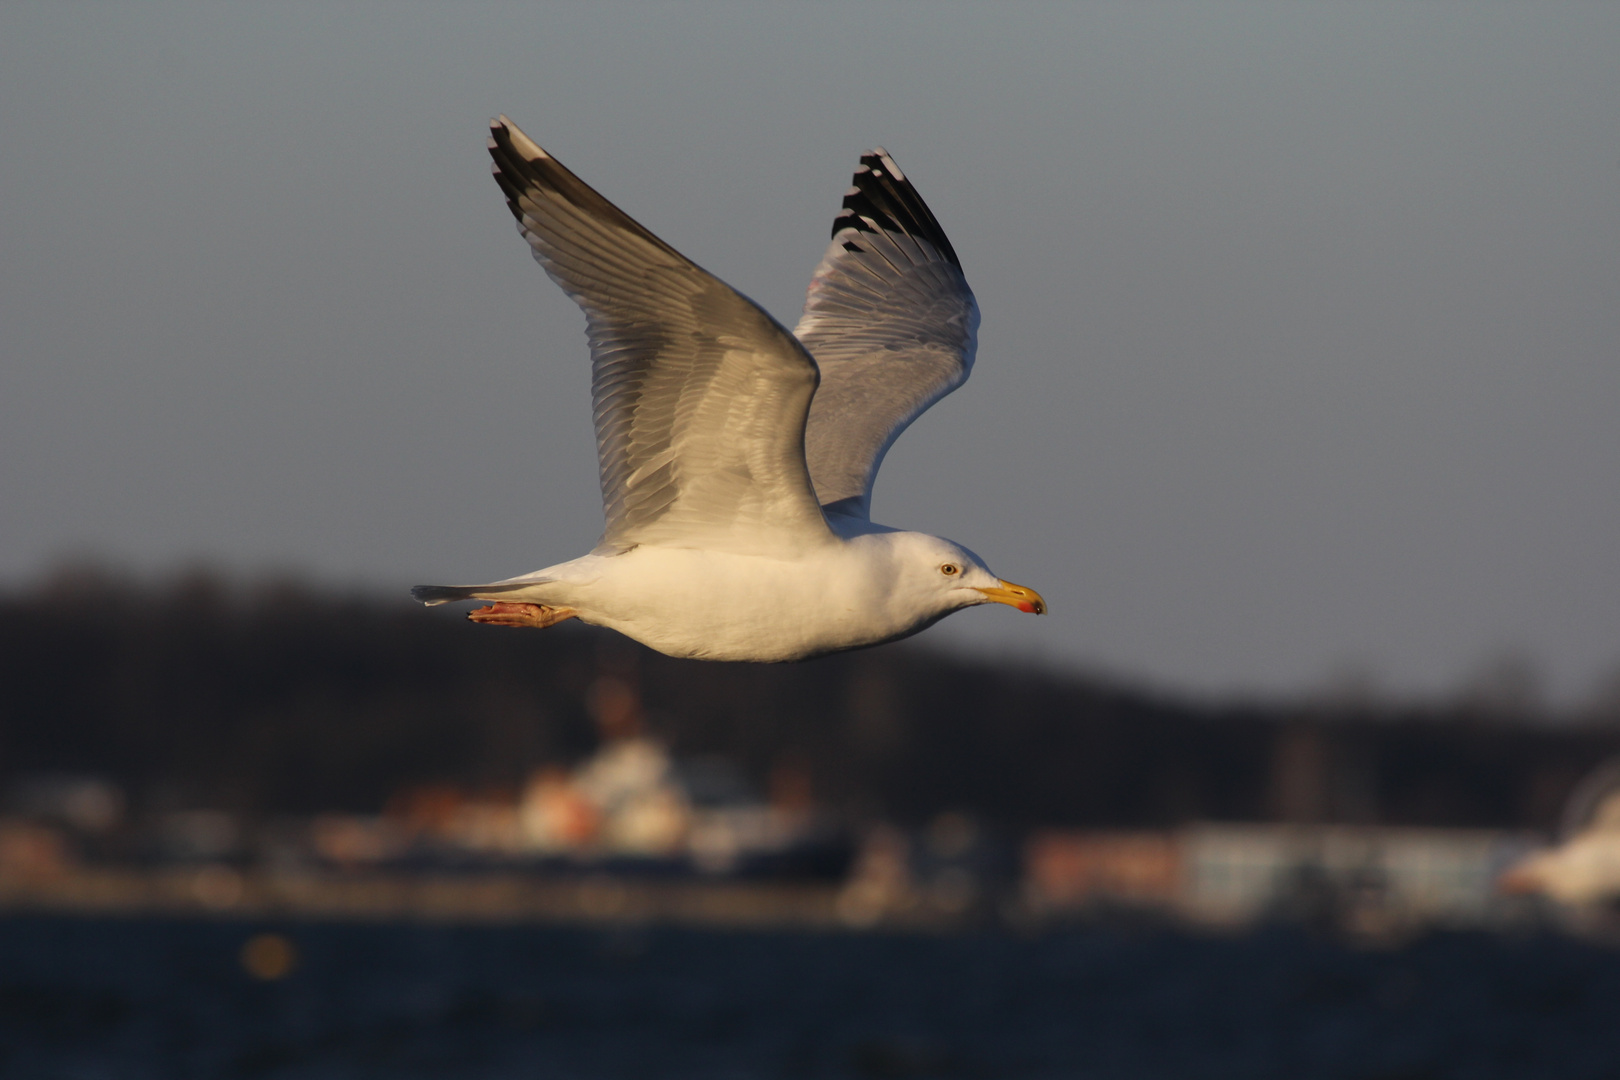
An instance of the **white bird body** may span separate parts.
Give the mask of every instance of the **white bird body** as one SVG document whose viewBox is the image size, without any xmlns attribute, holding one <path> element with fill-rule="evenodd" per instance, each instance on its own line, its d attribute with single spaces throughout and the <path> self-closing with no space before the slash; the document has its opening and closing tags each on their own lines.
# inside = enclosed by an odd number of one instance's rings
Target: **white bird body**
<svg viewBox="0 0 1620 1080">
<path fill-rule="evenodd" d="M 646 545 L 615 555 L 592 554 L 496 585 L 485 598 L 532 603 L 576 613 L 583 621 L 610 628 L 671 656 L 712 660 L 786 661 L 885 643 L 917 633 L 960 607 L 991 602 L 981 589 L 999 591 L 1006 587 L 963 548 L 926 534 L 877 529 L 834 540 L 810 553 L 770 555 Z M 943 562 L 963 567 L 953 580 L 940 576 L 935 568 Z"/>
<path fill-rule="evenodd" d="M 1579 816 L 1587 817 L 1559 845 L 1532 853 L 1505 873 L 1500 884 L 1509 892 L 1540 892 L 1562 903 L 1578 907 L 1613 903 L 1620 899 L 1620 792 L 1612 789 L 1620 780 L 1620 759 L 1591 774 L 1569 799 Z"/>
<path fill-rule="evenodd" d="M 1541 892 L 1562 903 L 1577 906 L 1592 905 L 1615 901 L 1620 895 L 1620 830 L 1588 832 L 1571 838 L 1557 847 L 1533 854 L 1504 875 L 1503 884 L 1509 891 Z"/>
<path fill-rule="evenodd" d="M 608 627 L 671 656 L 712 660 L 787 661 L 883 643 L 914 634 L 959 608 L 998 601 L 1035 614 L 1046 610 L 1037 592 L 998 579 L 975 554 L 949 540 L 875 525 L 868 518 L 872 483 L 888 446 L 919 413 L 965 380 L 972 364 L 979 312 L 950 243 L 907 179 L 881 149 L 865 156 L 812 281 L 802 322 L 792 333 L 746 298 L 692 263 L 593 191 L 503 117 L 491 125 L 495 176 L 538 262 L 586 312 L 606 530 L 591 554 L 516 578 L 479 586 L 419 586 L 412 592 L 426 604 L 472 599 L 495 601 L 468 618 L 496 625 L 546 627 L 569 617 Z"/>
</svg>

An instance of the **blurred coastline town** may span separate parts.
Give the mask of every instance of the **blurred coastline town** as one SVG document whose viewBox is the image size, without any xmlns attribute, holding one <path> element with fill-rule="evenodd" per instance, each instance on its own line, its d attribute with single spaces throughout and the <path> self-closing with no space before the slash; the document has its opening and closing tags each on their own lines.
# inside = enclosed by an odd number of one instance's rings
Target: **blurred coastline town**
<svg viewBox="0 0 1620 1080">
<path fill-rule="evenodd" d="M 661 920 L 738 925 L 954 928 L 1095 918 L 1165 919 L 1221 928 L 1281 919 L 1374 938 L 1430 927 L 1506 928 L 1534 923 L 1613 933 L 1620 883 L 1620 716 L 1546 717 L 1510 689 L 1418 707 L 1348 693 L 1328 701 L 1206 704 L 1076 675 L 971 664 L 909 644 L 789 666 L 685 665 L 584 627 L 520 634 L 473 627 L 442 613 L 279 586 L 244 589 L 199 575 L 156 589 L 79 571 L 33 593 L 0 598 L 0 910 L 371 918 Z"/>
</svg>

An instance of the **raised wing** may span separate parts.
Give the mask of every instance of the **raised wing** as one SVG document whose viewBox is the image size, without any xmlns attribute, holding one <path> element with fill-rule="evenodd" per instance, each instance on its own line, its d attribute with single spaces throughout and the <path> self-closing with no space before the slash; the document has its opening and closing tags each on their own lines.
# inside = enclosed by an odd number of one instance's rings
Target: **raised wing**
<svg viewBox="0 0 1620 1080">
<path fill-rule="evenodd" d="M 600 550 L 621 550 L 644 543 L 770 553 L 832 540 L 814 494 L 802 451 L 807 412 L 818 381 L 816 365 L 796 339 L 758 306 L 675 251 L 569 172 L 503 116 L 491 124 L 494 174 L 539 264 L 585 310 L 592 363 L 592 389 L 606 527 Z"/>
<path fill-rule="evenodd" d="M 872 485 L 887 448 L 919 414 L 967 380 L 975 354 L 978 309 L 955 252 L 932 213 L 886 152 L 880 148 L 864 156 L 832 229 L 832 242 L 813 276 L 796 334 L 821 369 L 821 386 L 812 403 L 806 434 L 806 456 L 817 496 L 826 510 L 868 518 Z"/>
</svg>

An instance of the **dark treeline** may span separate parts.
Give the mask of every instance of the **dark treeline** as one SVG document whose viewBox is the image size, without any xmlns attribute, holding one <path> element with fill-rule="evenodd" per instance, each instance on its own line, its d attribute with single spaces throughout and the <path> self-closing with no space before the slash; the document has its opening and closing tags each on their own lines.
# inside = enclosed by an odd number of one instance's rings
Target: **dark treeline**
<svg viewBox="0 0 1620 1080">
<path fill-rule="evenodd" d="M 586 701 L 596 680 L 610 676 L 638 687 L 650 730 L 681 754 L 725 754 L 764 787 L 784 768 L 809 777 L 817 799 L 852 816 L 916 822 L 942 810 L 965 810 L 1015 830 L 1037 825 L 1160 826 L 1201 819 L 1550 827 L 1576 780 L 1620 747 L 1615 727 L 1555 725 L 1458 708 L 1201 702 L 1071 674 L 970 661 L 910 643 L 789 666 L 724 665 L 671 660 L 577 623 L 538 632 L 468 625 L 455 611 L 317 594 L 290 585 L 232 589 L 201 576 L 157 590 L 81 574 L 33 594 L 0 599 L 0 783 L 43 772 L 93 773 L 122 783 L 137 810 L 205 806 L 250 813 L 376 810 L 401 789 L 448 783 L 474 790 L 514 788 L 539 765 L 577 762 L 598 744 Z"/>
</svg>

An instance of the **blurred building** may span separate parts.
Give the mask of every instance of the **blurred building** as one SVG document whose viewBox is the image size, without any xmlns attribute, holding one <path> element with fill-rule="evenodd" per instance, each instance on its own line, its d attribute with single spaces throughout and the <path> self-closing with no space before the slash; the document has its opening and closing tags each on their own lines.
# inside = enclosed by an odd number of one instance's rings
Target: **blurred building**
<svg viewBox="0 0 1620 1080">
<path fill-rule="evenodd" d="M 381 820 L 327 817 L 317 833 L 317 846 L 329 860 L 338 846 L 371 852 L 375 858 L 468 857 L 550 864 L 557 868 L 610 865 L 620 871 L 692 872 L 715 875 L 759 873 L 841 874 L 849 859 L 840 833 L 812 802 L 808 778 L 789 766 L 777 770 L 770 799 L 763 799 L 728 760 L 713 756 L 675 757 L 661 741 L 645 734 L 641 701 L 632 681 L 619 677 L 601 677 L 586 695 L 600 738 L 598 751 L 571 768 L 548 764 L 534 771 L 517 792 L 476 795 L 443 786 L 412 790 L 395 798 Z"/>
<path fill-rule="evenodd" d="M 86 855 L 102 854 L 125 819 L 125 799 L 121 788 L 98 776 L 67 773 L 36 773 L 19 776 L 10 786 L 5 801 L 6 813 L 0 817 L 0 888 L 58 879 L 80 867 Z"/>
<path fill-rule="evenodd" d="M 76 854 L 67 836 L 60 830 L 34 822 L 12 818 L 0 818 L 0 891 L 11 885 L 32 883 L 62 877 L 77 865 Z"/>
<path fill-rule="evenodd" d="M 1514 914 L 1497 887 L 1501 874 L 1535 844 L 1531 835 L 1507 831 L 1358 826 L 1205 823 L 1160 833 L 1044 832 L 1033 837 L 1026 848 L 1028 898 L 1035 910 L 1046 915 L 1077 914 L 1115 906 L 1149 910 L 1211 924 L 1236 925 L 1274 917 L 1375 932 L 1415 925 L 1489 926 Z"/>
<path fill-rule="evenodd" d="M 1181 900 L 1183 882 L 1182 845 L 1176 833 L 1143 831 L 1045 831 L 1033 836 L 1026 846 L 1026 883 L 1032 899 L 1043 911 L 1076 911 L 1107 906 L 1119 906 L 1169 910 Z"/>
</svg>

